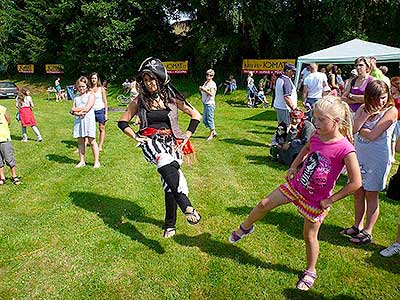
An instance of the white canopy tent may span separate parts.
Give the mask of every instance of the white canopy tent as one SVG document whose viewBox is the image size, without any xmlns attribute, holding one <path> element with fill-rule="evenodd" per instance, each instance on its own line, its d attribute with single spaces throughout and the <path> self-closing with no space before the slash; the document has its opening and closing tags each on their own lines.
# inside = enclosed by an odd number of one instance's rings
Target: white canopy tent
<svg viewBox="0 0 400 300">
<path fill-rule="evenodd" d="M 397 48 L 375 43 L 355 39 L 350 41 L 302 56 L 298 57 L 296 66 L 297 70 L 295 80 L 295 84 L 297 85 L 302 67 L 303 63 L 349 64 L 353 64 L 356 58 L 363 56 L 374 56 L 378 62 L 400 62 L 400 48 Z"/>
</svg>

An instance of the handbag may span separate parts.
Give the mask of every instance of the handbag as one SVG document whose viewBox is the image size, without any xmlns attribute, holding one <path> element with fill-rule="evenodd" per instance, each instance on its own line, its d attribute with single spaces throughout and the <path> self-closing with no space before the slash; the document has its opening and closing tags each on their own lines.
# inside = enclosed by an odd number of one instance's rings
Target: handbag
<svg viewBox="0 0 400 300">
<path fill-rule="evenodd" d="M 386 196 L 391 199 L 394 200 L 400 200 L 400 173 L 396 173 L 398 174 L 395 174 L 390 178 L 386 193 Z"/>
<path fill-rule="evenodd" d="M 17 111 L 16 116 L 17 117 L 15 117 L 18 122 L 20 121 L 20 113 L 21 112 Z"/>
</svg>

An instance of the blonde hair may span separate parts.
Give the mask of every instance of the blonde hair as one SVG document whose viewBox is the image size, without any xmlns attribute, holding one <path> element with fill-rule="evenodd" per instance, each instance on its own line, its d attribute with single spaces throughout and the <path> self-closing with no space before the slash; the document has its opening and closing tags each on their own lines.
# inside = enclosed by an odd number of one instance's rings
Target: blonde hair
<svg viewBox="0 0 400 300">
<path fill-rule="evenodd" d="M 84 76 L 80 76 L 77 80 L 75 84 L 76 88 L 78 86 L 80 82 L 85 83 L 88 87 L 88 78 Z"/>
<path fill-rule="evenodd" d="M 353 142 L 352 119 L 350 109 L 347 103 L 341 100 L 341 98 L 336 96 L 329 95 L 324 97 L 320 100 L 315 103 L 314 110 L 317 109 L 323 112 L 329 114 L 333 118 L 339 118 L 339 132 L 344 136 L 351 142 Z"/>
</svg>

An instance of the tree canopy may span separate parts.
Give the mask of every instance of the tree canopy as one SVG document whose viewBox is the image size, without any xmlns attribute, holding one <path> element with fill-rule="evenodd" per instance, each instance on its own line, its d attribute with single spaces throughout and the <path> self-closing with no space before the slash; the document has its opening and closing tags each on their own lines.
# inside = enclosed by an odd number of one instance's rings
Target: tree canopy
<svg viewBox="0 0 400 300">
<path fill-rule="evenodd" d="M 245 0 L 190 0 L 186 1 L 166 0 L 153 1 L 121 0 L 3 0 L 0 5 L 0 63 L 10 73 L 15 72 L 17 63 L 42 65 L 49 63 L 62 63 L 67 73 L 73 75 L 95 71 L 111 79 L 117 76 L 127 76 L 135 74 L 140 61 L 149 56 L 155 56 L 165 60 L 190 60 L 194 73 L 212 67 L 228 72 L 239 70 L 243 58 L 292 58 L 355 38 L 359 38 L 398 47 L 400 43 L 397 27 L 400 20 L 399 0 L 347 0 L 338 2 L 334 0 L 267 0 L 263 1 Z M 189 16 L 189 31 L 184 35 L 174 34 L 172 22 L 182 14 Z"/>
</svg>

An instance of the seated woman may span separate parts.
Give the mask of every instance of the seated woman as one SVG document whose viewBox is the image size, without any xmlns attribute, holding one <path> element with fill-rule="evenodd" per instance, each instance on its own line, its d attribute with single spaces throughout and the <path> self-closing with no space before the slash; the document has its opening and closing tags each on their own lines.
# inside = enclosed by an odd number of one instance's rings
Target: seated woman
<svg viewBox="0 0 400 300">
<path fill-rule="evenodd" d="M 297 108 L 292 111 L 290 115 L 291 123 L 287 128 L 286 124 L 282 122 L 282 123 L 278 125 L 276 133 L 273 136 L 271 142 L 270 155 L 277 161 L 286 165 L 290 165 L 302 148 L 308 142 L 315 130 L 314 125 L 310 121 L 306 120 L 307 118 L 302 110 Z"/>
</svg>

